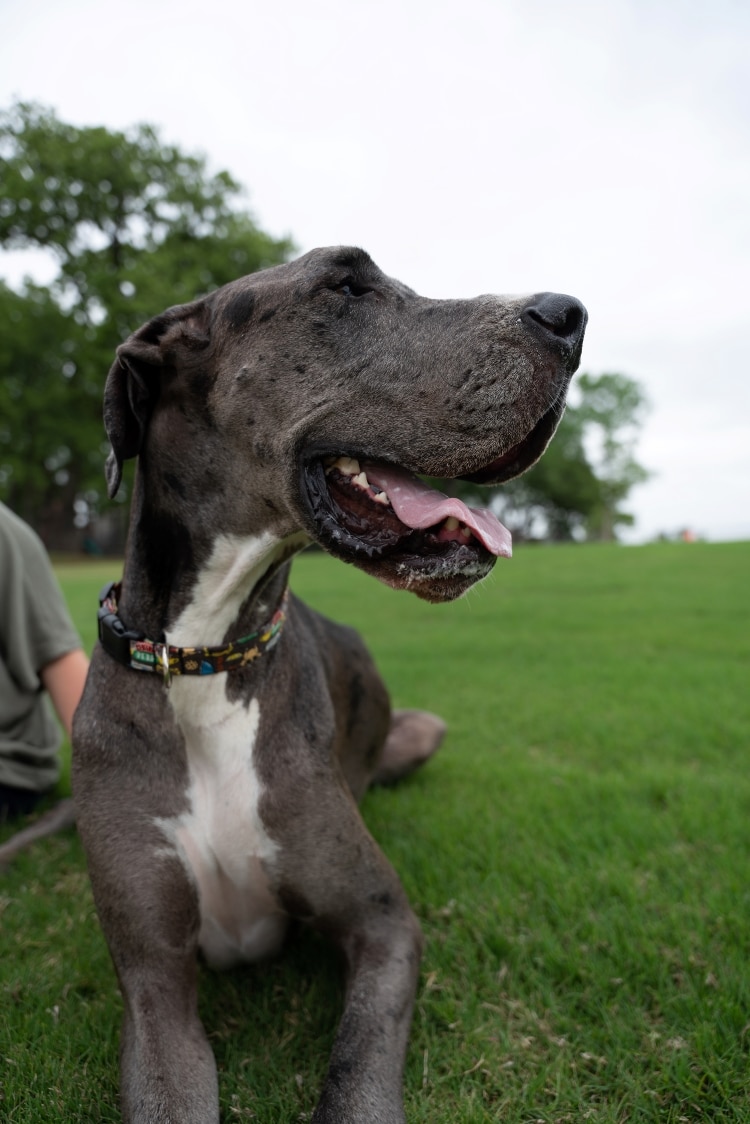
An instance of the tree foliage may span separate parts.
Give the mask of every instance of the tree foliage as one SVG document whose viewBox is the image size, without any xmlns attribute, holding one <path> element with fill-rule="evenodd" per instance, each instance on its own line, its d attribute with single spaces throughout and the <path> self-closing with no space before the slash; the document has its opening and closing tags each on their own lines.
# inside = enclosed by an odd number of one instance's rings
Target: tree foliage
<svg viewBox="0 0 750 1124">
<path fill-rule="evenodd" d="M 634 486 L 648 478 L 648 472 L 634 459 L 634 448 L 647 407 L 645 395 L 638 382 L 623 374 L 605 373 L 597 376 L 582 373 L 577 379 L 578 405 L 569 405 L 553 440 L 540 461 L 524 475 L 498 490 L 496 504 L 502 518 L 518 538 L 531 538 L 543 535 L 554 540 L 569 540 L 575 538 L 614 539 L 618 525 L 630 525 L 634 518 L 620 507 Z"/>
<path fill-rule="evenodd" d="M 576 412 L 594 447 L 592 459 L 599 487 L 599 501 L 587 520 L 590 538 L 614 539 L 618 525 L 632 525 L 633 516 L 620 508 L 634 486 L 645 481 L 650 474 L 634 459 L 634 449 L 647 408 L 647 401 L 640 384 L 623 374 L 605 373 L 598 376 L 582 374 L 577 382 L 581 400 Z"/>
<path fill-rule="evenodd" d="M 531 539 L 541 535 L 554 541 L 566 541 L 585 535 L 588 522 L 592 517 L 600 501 L 599 482 L 586 456 L 582 420 L 572 407 L 568 407 L 552 442 L 539 462 L 525 474 L 497 490 L 496 503 L 502 518 L 518 539 Z"/>
<path fill-rule="evenodd" d="M 42 505 L 55 512 L 62 506 L 70 513 L 75 492 L 73 481 L 101 472 L 101 425 L 97 423 L 93 438 L 89 421 L 92 391 L 78 369 L 77 356 L 85 339 L 77 323 L 57 305 L 48 290 L 28 284 L 23 293 L 16 293 L 0 281 L 0 497 L 7 499 L 25 518 L 34 519 Z"/>
<path fill-rule="evenodd" d="M 265 235 L 241 206 L 242 187 L 226 172 L 210 175 L 205 159 L 164 143 L 155 129 L 143 124 L 122 132 L 62 123 L 52 111 L 34 104 L 18 103 L 0 115 L 0 246 L 9 249 L 42 249 L 56 261 L 57 274 L 46 290 L 27 281 L 17 293 L 0 282 L 0 497 L 37 525 L 70 520 L 74 498 L 84 496 L 93 504 L 101 490 L 102 439 L 101 400 L 104 379 L 116 345 L 146 319 L 169 305 L 188 301 L 239 276 L 287 259 L 292 243 Z"/>
</svg>

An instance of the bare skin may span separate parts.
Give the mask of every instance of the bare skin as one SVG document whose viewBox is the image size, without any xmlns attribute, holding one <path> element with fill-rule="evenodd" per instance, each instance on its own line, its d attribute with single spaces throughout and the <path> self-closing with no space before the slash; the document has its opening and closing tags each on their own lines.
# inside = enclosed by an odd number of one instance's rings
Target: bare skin
<svg viewBox="0 0 750 1124">
<path fill-rule="evenodd" d="M 80 700 L 89 667 L 89 661 L 82 649 L 76 649 L 60 657 L 44 667 L 40 673 L 41 680 L 50 697 L 55 710 L 68 737 L 71 736 L 73 714 Z"/>
</svg>

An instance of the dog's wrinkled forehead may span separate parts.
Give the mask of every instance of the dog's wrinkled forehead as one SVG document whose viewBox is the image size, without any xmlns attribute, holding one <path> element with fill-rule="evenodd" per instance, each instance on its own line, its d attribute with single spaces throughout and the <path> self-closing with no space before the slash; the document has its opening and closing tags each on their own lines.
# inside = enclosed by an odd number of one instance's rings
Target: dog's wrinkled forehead
<svg viewBox="0 0 750 1124">
<path fill-rule="evenodd" d="M 315 249 L 291 262 L 269 268 L 242 278 L 223 287 L 216 295 L 216 311 L 235 329 L 251 317 L 259 301 L 265 304 L 275 299 L 285 303 L 298 301 L 318 289 L 339 287 L 347 284 L 374 289 L 403 297 L 416 296 L 414 290 L 385 274 L 365 251 L 359 248 L 342 246 Z"/>
<path fill-rule="evenodd" d="M 367 252 L 360 248 L 340 246 L 314 249 L 290 264 L 290 268 L 295 268 L 299 273 L 312 279 L 326 276 L 328 273 L 340 270 L 350 273 L 386 279 L 384 275 Z"/>
<path fill-rule="evenodd" d="M 400 283 L 388 277 L 375 263 L 367 252 L 357 247 L 338 246 L 314 249 L 296 260 L 281 267 L 277 274 L 285 281 L 298 281 L 303 284 L 334 283 L 349 279 L 365 281 L 375 284 L 391 285 L 408 292 L 412 291 Z M 256 278 L 262 278 L 264 274 L 257 274 Z"/>
</svg>

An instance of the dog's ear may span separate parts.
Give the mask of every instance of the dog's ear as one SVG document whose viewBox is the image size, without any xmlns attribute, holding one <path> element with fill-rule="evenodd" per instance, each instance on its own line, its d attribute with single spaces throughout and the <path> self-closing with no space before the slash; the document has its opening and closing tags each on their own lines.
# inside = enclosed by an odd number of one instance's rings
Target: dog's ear
<svg viewBox="0 0 750 1124">
<path fill-rule="evenodd" d="M 142 448 L 150 416 L 159 394 L 164 369 L 178 366 L 181 353 L 205 349 L 210 343 L 211 308 L 209 300 L 200 300 L 189 304 L 173 307 L 146 323 L 118 347 L 115 360 L 108 374 L 104 395 L 104 424 L 112 448 L 106 462 L 105 471 L 109 497 L 113 498 L 120 486 L 123 461 L 138 455 Z"/>
</svg>

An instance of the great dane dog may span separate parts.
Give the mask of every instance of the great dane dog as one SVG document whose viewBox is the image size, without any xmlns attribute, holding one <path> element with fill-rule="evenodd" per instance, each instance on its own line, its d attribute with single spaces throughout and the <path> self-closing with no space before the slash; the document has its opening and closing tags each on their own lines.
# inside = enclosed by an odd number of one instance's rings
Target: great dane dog
<svg viewBox="0 0 750 1124">
<path fill-rule="evenodd" d="M 279 948 L 290 918 L 301 919 L 331 937 L 345 954 L 346 1001 L 314 1122 L 403 1122 L 402 1076 L 422 943 L 420 930 L 397 876 L 362 823 L 357 805 L 369 784 L 405 775 L 434 751 L 445 728 L 437 717 L 417 711 L 391 713 L 387 692 L 357 634 L 318 615 L 287 592 L 291 557 L 311 541 L 389 585 L 436 603 L 459 597 L 510 552 L 510 536 L 492 515 L 430 489 L 419 476 L 458 478 L 486 485 L 509 480 L 538 460 L 560 419 L 570 378 L 579 361 L 587 312 L 573 297 L 544 293 L 516 299 L 427 300 L 381 272 L 363 250 L 333 247 L 235 281 L 202 300 L 170 309 L 141 327 L 119 348 L 105 387 L 105 422 L 112 450 L 106 466 L 110 496 L 118 490 L 124 460 L 139 457 L 122 584 L 103 592 L 99 640 L 74 728 L 73 789 L 97 907 L 125 1000 L 121 1047 L 121 1100 L 124 1119 L 139 1124 L 206 1124 L 218 1120 L 217 1074 L 196 1001 L 198 953 L 218 968 L 265 956 Z"/>
</svg>

